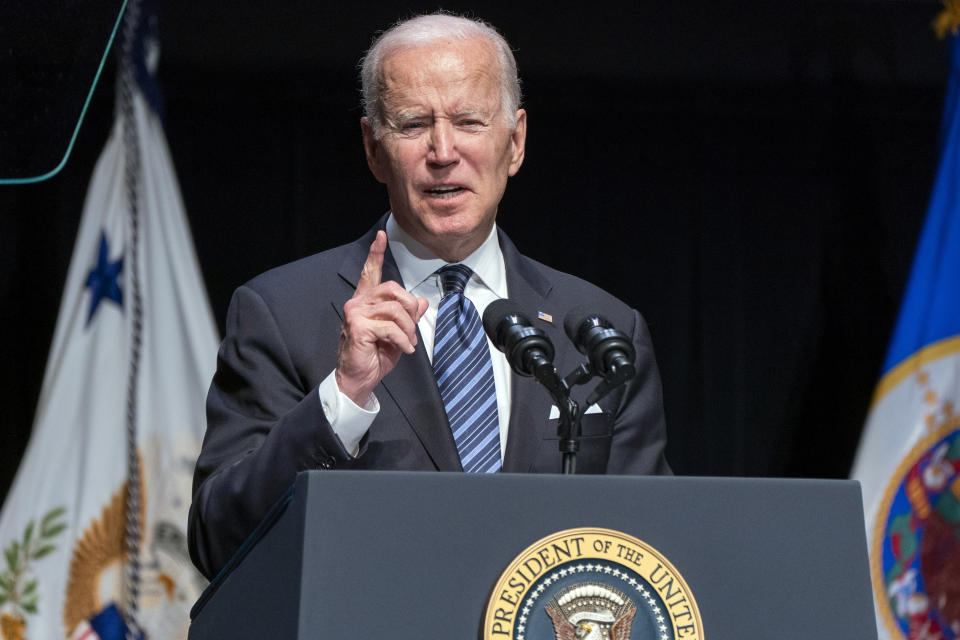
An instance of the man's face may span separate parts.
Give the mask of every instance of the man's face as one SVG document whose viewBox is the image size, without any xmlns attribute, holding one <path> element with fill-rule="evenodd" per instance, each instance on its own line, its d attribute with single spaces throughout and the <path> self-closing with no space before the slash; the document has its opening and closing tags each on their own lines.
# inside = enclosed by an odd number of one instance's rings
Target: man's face
<svg viewBox="0 0 960 640">
<path fill-rule="evenodd" d="M 361 121 L 367 161 L 375 177 L 387 187 L 392 212 L 402 229 L 447 261 L 461 261 L 479 246 L 491 231 L 508 177 L 514 175 L 523 161 L 526 125 L 525 112 L 518 109 L 514 130 L 502 110 L 497 58 L 491 44 L 480 38 L 466 41 L 444 42 L 393 50 L 382 63 L 382 135 L 376 140 L 371 123 L 365 118 Z"/>
</svg>

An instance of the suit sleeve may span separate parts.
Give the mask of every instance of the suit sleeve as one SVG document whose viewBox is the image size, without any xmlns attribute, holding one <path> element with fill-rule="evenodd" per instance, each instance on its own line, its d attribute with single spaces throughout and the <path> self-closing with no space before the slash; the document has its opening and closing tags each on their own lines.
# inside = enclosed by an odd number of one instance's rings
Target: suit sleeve
<svg viewBox="0 0 960 640">
<path fill-rule="evenodd" d="M 316 387 L 305 387 L 305 374 L 298 370 L 274 317 L 264 299 L 250 287 L 242 287 L 235 292 L 228 311 L 226 335 L 218 354 L 218 365 L 207 399 L 207 429 L 194 476 L 193 499 L 189 516 L 189 545 L 192 559 L 208 578 L 213 577 L 239 547 L 270 507 L 294 481 L 297 471 L 332 467 L 351 458 L 325 418 Z"/>
<path fill-rule="evenodd" d="M 634 310 L 634 324 L 631 338 L 637 354 L 636 363 L 636 375 L 627 385 L 620 401 L 614 423 L 614 429 L 607 469 L 608 474 L 668 475 L 672 472 L 665 458 L 666 430 L 662 398 L 662 386 L 647 325 L 638 312 Z"/>
</svg>

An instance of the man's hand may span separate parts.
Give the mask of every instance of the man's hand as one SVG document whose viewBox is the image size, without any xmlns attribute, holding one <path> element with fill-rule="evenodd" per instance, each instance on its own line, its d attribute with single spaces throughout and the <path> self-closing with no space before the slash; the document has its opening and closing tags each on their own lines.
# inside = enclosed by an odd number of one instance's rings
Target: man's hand
<svg viewBox="0 0 960 640">
<path fill-rule="evenodd" d="M 378 231 L 365 263 L 354 296 L 344 304 L 344 320 L 339 341 L 336 380 L 340 390 L 358 405 L 362 406 L 380 380 L 392 370 L 402 353 L 411 354 L 415 352 L 417 323 L 429 305 L 425 298 L 414 296 L 393 280 L 381 284 L 382 267 L 387 244 L 386 233 Z"/>
</svg>

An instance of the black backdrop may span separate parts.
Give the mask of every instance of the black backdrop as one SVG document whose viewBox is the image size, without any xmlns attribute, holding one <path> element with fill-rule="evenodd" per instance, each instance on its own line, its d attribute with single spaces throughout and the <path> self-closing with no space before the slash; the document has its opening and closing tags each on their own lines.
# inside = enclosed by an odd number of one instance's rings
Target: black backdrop
<svg viewBox="0 0 960 640">
<path fill-rule="evenodd" d="M 668 456 L 676 472 L 686 474 L 841 477 L 847 475 L 902 292 L 936 163 L 936 142 L 945 69 L 944 48 L 929 30 L 938 2 L 725 2 L 679 3 L 447 3 L 446 8 L 471 11 L 499 26 L 517 50 L 529 119 L 527 158 L 501 205 L 499 222 L 526 254 L 595 282 L 638 308 L 649 322 L 664 382 L 669 435 Z M 166 99 L 165 123 L 206 283 L 220 327 L 233 287 L 272 266 L 354 239 L 386 209 L 386 196 L 366 171 L 359 137 L 355 66 L 372 33 L 413 10 L 434 10 L 434 4 L 375 2 L 352 8 L 297 0 L 278 6 L 243 0 L 218 8 L 177 0 L 163 9 L 161 80 Z M 38 185 L 0 188 L 0 249 L 3 349 L 0 376 L 3 436 L 0 446 L 0 496 L 5 492 L 27 440 L 86 186 L 112 121 L 112 65 L 98 90 L 70 161 L 59 176 Z"/>
</svg>

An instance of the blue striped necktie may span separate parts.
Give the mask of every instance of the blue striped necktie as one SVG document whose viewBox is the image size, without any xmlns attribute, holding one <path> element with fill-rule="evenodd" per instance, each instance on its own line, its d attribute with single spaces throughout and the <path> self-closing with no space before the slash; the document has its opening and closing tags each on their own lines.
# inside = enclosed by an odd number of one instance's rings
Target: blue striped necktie
<svg viewBox="0 0 960 640">
<path fill-rule="evenodd" d="M 443 295 L 439 304 L 434 346 L 433 369 L 464 471 L 490 473 L 497 471 L 501 468 L 499 426 L 495 387 L 491 359 L 480 316 L 472 302 L 464 294 L 465 285 L 473 273 L 471 269 L 461 264 L 451 264 L 438 270 Z"/>
</svg>

